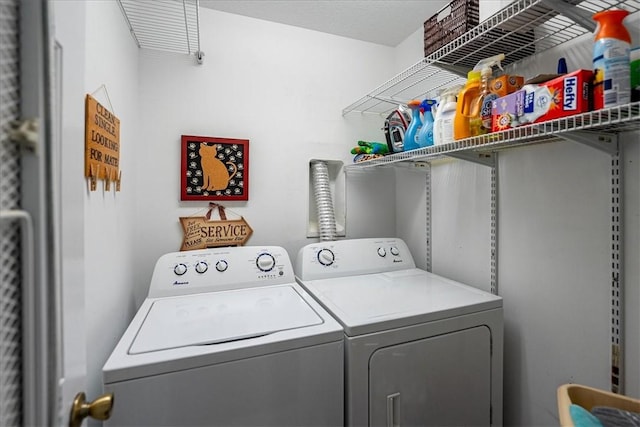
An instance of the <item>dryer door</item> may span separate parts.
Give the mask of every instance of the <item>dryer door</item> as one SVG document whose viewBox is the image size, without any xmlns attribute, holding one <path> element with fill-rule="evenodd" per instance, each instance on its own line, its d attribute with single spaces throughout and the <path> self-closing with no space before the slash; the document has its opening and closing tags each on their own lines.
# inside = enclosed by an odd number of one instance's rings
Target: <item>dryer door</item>
<svg viewBox="0 0 640 427">
<path fill-rule="evenodd" d="M 473 328 L 380 349 L 375 352 L 370 360 L 369 371 L 369 425 L 374 426 L 404 426 L 408 425 L 437 426 L 490 425 L 491 421 L 491 334 L 488 327 L 480 326 Z"/>
</svg>

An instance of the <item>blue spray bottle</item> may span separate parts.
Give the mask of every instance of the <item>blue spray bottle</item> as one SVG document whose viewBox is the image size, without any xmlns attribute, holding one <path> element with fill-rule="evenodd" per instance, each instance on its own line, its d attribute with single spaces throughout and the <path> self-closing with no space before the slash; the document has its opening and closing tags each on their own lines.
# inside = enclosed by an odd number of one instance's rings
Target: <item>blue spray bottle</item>
<svg viewBox="0 0 640 427">
<path fill-rule="evenodd" d="M 434 118 L 432 113 L 432 109 L 435 104 L 436 106 L 436 101 L 431 99 L 424 99 L 420 105 L 422 112 L 423 110 L 424 121 L 422 127 L 419 132 L 417 138 L 417 142 L 420 147 L 425 147 L 434 145 L 434 139 L 433 135 L 434 127 Z"/>
<path fill-rule="evenodd" d="M 403 146 L 404 146 L 403 151 L 407 151 L 416 149 L 420 148 L 417 140 L 418 134 L 422 126 L 422 123 L 420 111 L 420 101 L 416 100 L 412 100 L 408 102 L 407 106 L 411 109 L 412 117 L 411 121 L 404 135 Z"/>
</svg>

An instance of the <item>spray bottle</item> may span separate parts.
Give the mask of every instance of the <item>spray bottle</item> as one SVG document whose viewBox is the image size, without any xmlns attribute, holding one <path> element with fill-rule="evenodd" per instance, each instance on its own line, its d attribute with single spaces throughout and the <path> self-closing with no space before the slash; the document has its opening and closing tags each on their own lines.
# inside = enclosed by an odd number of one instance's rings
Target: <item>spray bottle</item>
<svg viewBox="0 0 640 427">
<path fill-rule="evenodd" d="M 477 134 L 485 134 L 491 132 L 492 114 L 492 102 L 500 96 L 491 91 L 491 81 L 493 77 L 493 72 L 492 68 L 495 64 L 502 71 L 501 62 L 505 57 L 504 53 L 495 56 L 479 61 L 474 70 L 480 70 L 481 74 L 481 90 L 480 95 L 476 100 L 476 106 L 471 110 L 480 112 L 478 115 L 470 119 L 470 125 L 472 129 L 477 129 Z"/>
<path fill-rule="evenodd" d="M 434 145 L 439 145 L 449 143 L 454 141 L 453 124 L 456 111 L 456 96 L 462 88 L 461 84 L 444 90 L 440 95 L 440 102 L 435 115 L 433 136 L 434 140 Z"/>
<path fill-rule="evenodd" d="M 423 112 L 424 121 L 422 127 L 419 132 L 417 136 L 417 142 L 420 147 L 425 147 L 429 146 L 434 145 L 434 135 L 433 131 L 434 123 L 434 118 L 432 112 L 432 110 L 436 103 L 436 101 L 431 99 L 424 99 L 420 105 Z"/>
<path fill-rule="evenodd" d="M 629 32 L 622 22 L 629 12 L 625 10 L 608 10 L 595 13 L 592 18 L 598 23 L 594 36 L 593 58 L 594 78 L 594 109 L 629 103 L 631 98 L 630 81 L 630 48 L 631 38 Z"/>
<path fill-rule="evenodd" d="M 403 151 L 407 151 L 416 149 L 420 147 L 417 142 L 418 133 L 422 126 L 422 121 L 420 115 L 420 100 L 412 100 L 408 102 L 407 106 L 411 109 L 412 117 L 411 121 L 405 133 L 404 138 L 403 144 L 404 146 Z"/>
</svg>

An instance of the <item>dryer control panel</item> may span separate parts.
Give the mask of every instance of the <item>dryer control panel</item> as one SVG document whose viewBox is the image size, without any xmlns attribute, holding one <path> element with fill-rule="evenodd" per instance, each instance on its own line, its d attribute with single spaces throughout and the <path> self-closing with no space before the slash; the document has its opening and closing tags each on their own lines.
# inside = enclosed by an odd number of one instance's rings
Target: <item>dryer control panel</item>
<svg viewBox="0 0 640 427">
<path fill-rule="evenodd" d="M 163 297 L 270 285 L 285 284 L 295 282 L 295 277 L 289 256 L 284 248 L 273 246 L 262 247 L 252 246 L 243 246 L 184 251 L 165 254 L 158 259 L 152 277 L 148 297 Z"/>
<path fill-rule="evenodd" d="M 398 238 L 369 238 L 365 239 L 351 239 L 316 243 L 305 246 L 299 251 L 296 261 L 296 275 L 301 280 L 310 280 L 385 272 L 415 268 L 414 260 L 405 242 Z"/>
</svg>

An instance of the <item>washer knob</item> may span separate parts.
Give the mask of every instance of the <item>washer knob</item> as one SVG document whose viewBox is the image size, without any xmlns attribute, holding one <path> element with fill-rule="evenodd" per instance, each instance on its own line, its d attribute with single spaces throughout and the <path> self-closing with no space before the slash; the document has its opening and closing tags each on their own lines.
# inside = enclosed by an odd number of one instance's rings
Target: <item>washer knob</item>
<svg viewBox="0 0 640 427">
<path fill-rule="evenodd" d="M 391 246 L 390 251 L 392 255 L 397 256 L 401 253 L 400 252 L 399 249 L 395 246 Z"/>
<path fill-rule="evenodd" d="M 273 256 L 271 254 L 267 253 L 263 253 L 259 255 L 258 256 L 256 260 L 256 264 L 259 270 L 266 272 L 270 271 L 274 268 L 275 264 L 275 260 Z"/>
<path fill-rule="evenodd" d="M 175 265 L 174 269 L 174 273 L 179 276 L 184 275 L 187 271 L 187 267 L 184 263 L 180 263 L 180 264 Z"/>
<path fill-rule="evenodd" d="M 386 255 L 386 251 L 383 247 L 379 247 L 377 250 L 378 255 L 381 257 L 385 257 Z"/>
<path fill-rule="evenodd" d="M 228 268 L 228 263 L 224 260 L 219 260 L 218 262 L 217 260 L 215 267 L 218 272 L 223 272 L 227 270 Z"/>
<path fill-rule="evenodd" d="M 206 272 L 208 269 L 208 264 L 204 261 L 199 261 L 195 266 L 195 268 L 196 272 L 201 274 Z"/>
<path fill-rule="evenodd" d="M 317 256 L 319 263 L 325 266 L 329 266 L 333 264 L 335 260 L 335 256 L 333 252 L 329 249 L 324 248 L 326 249 L 322 249 L 318 252 Z"/>
</svg>

